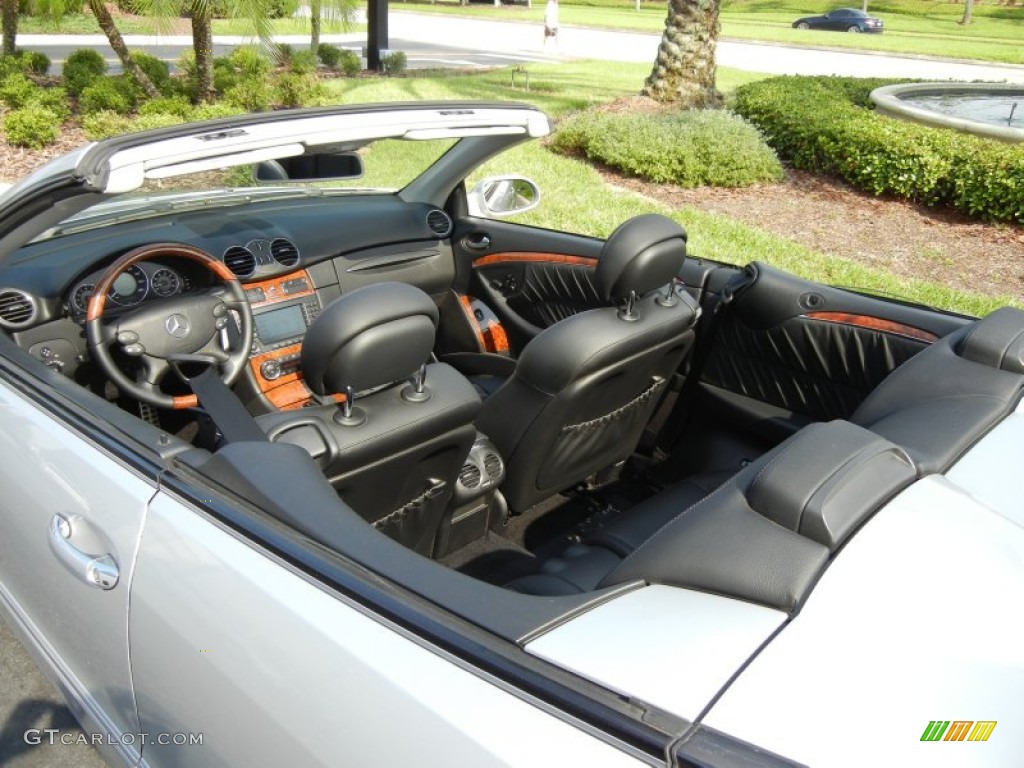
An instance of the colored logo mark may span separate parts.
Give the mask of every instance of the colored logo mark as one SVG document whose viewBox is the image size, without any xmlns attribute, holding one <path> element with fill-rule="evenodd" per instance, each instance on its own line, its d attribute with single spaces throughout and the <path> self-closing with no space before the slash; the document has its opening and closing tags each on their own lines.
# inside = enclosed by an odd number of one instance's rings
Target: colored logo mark
<svg viewBox="0 0 1024 768">
<path fill-rule="evenodd" d="M 997 721 L 930 721 L 920 740 L 925 741 L 987 741 L 995 728 Z"/>
</svg>

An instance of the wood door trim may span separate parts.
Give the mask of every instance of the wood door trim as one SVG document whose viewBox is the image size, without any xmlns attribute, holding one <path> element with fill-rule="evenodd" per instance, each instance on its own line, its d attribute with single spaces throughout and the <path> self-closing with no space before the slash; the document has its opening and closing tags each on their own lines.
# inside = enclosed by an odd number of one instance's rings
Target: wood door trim
<svg viewBox="0 0 1024 768">
<path fill-rule="evenodd" d="M 473 262 L 473 269 L 496 264 L 515 263 L 545 263 L 566 264 L 593 267 L 597 265 L 598 259 L 593 257 L 544 252 L 516 251 L 489 254 L 478 259 Z"/>
<path fill-rule="evenodd" d="M 868 315 L 839 312 L 821 311 L 807 313 L 802 316 L 808 319 L 863 328 L 901 336 L 922 341 L 930 344 L 936 341 L 939 337 L 934 333 L 907 324 Z"/>
</svg>

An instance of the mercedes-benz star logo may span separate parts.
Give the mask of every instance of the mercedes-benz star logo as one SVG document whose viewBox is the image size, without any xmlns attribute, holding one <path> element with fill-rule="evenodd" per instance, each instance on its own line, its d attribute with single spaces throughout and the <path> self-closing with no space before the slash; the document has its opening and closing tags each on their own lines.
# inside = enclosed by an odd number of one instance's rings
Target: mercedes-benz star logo
<svg viewBox="0 0 1024 768">
<path fill-rule="evenodd" d="M 168 334 L 176 338 L 182 338 L 189 334 L 190 328 L 189 320 L 185 316 L 176 313 L 169 316 L 165 321 L 165 328 Z"/>
</svg>

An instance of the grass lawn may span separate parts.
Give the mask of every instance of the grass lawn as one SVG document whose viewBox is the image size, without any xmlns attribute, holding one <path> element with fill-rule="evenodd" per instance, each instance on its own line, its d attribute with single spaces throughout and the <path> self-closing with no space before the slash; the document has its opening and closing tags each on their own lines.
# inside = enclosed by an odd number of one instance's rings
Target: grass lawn
<svg viewBox="0 0 1024 768">
<path fill-rule="evenodd" d="M 890 0 L 869 4 L 869 11 L 885 20 L 886 30 L 883 35 L 855 35 L 846 33 L 796 30 L 789 26 L 797 17 L 822 13 L 843 4 L 835 0 L 725 0 L 721 11 L 722 37 L 771 41 L 799 45 L 822 46 L 951 57 L 1024 64 L 1024 6 L 1003 7 L 977 4 L 972 25 L 961 27 L 962 5 L 941 0 Z M 630 0 L 561 0 L 559 17 L 562 24 L 660 32 L 664 26 L 666 7 L 663 2 L 642 2 L 639 13 Z M 461 6 L 453 0 L 428 3 L 415 1 L 392 4 L 392 10 L 445 13 L 527 21 L 541 25 L 545 3 L 536 0 L 529 9 L 521 5 L 496 7 L 486 3 Z M 853 7 L 860 7 L 860 3 L 849 3 Z"/>
<path fill-rule="evenodd" d="M 740 223 L 730 218 L 691 209 L 671 210 L 661 203 L 606 184 L 592 166 L 576 159 L 556 155 L 539 142 L 529 142 L 489 162 L 478 175 L 512 173 L 532 178 L 541 187 L 543 200 L 538 208 L 516 220 L 536 226 L 570 231 L 605 238 L 624 219 L 651 211 L 667 214 L 684 225 L 689 233 L 692 255 L 737 264 L 760 260 L 814 280 L 907 299 L 974 315 L 982 315 L 1010 301 L 969 294 L 923 280 L 910 281 L 848 260 L 815 252 L 791 241 Z M 600 62 L 576 62 L 562 65 L 530 65 L 531 91 L 512 87 L 509 69 L 467 74 L 447 72 L 419 73 L 414 76 L 389 79 L 336 80 L 329 83 L 333 98 L 343 103 L 431 99 L 492 99 L 525 101 L 541 108 L 554 117 L 637 91 L 649 69 L 647 65 Z M 722 68 L 719 72 L 719 87 L 727 91 L 761 76 Z M 415 146 L 405 151 L 419 151 Z"/>
<path fill-rule="evenodd" d="M 19 19 L 18 33 L 23 34 L 102 34 L 94 17 L 88 13 L 68 15 L 56 21 L 43 17 L 23 16 Z M 157 20 L 123 14 L 115 19 L 119 30 L 123 35 L 136 34 L 171 34 L 190 35 L 190 25 L 187 19 L 171 19 Z M 254 31 L 251 23 L 241 19 L 214 19 L 213 24 L 213 35 L 252 35 Z M 272 20 L 272 30 L 274 35 L 309 35 L 309 20 L 285 18 Z M 324 21 L 321 34 L 354 33 L 365 32 L 366 24 L 354 24 L 345 29 L 340 25 Z"/>
</svg>

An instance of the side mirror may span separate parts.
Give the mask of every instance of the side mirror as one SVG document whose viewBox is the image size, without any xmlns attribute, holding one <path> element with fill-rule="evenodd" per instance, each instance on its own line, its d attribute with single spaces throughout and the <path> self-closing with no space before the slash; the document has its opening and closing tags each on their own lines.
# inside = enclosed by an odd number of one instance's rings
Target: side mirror
<svg viewBox="0 0 1024 768">
<path fill-rule="evenodd" d="M 490 218 L 505 217 L 531 210 L 539 204 L 541 196 L 538 186 L 532 180 L 510 176 L 487 177 L 475 185 L 468 195 L 467 199 L 470 215 Z"/>
<path fill-rule="evenodd" d="M 343 152 L 341 153 L 313 153 L 265 161 L 256 164 L 253 169 L 254 178 L 257 183 L 270 184 L 351 179 L 360 178 L 364 171 L 361 157 L 356 152 Z"/>
</svg>

